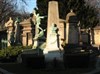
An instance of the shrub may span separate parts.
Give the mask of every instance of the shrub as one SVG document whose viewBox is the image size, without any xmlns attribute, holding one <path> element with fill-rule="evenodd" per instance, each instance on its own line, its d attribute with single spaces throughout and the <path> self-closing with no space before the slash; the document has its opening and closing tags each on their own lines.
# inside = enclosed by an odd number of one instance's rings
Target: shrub
<svg viewBox="0 0 100 74">
<path fill-rule="evenodd" d="M 6 55 L 5 50 L 0 50 L 0 58 L 2 58 L 6 57 Z"/>
<path fill-rule="evenodd" d="M 25 49 L 31 49 L 32 46 L 31 45 L 29 46 L 10 46 L 5 49 L 0 50 L 0 58 L 5 58 L 13 56 L 17 56 L 18 55 Z"/>
<path fill-rule="evenodd" d="M 31 49 L 32 47 L 32 45 L 28 45 L 30 46 L 22 46 L 22 49 Z"/>
</svg>

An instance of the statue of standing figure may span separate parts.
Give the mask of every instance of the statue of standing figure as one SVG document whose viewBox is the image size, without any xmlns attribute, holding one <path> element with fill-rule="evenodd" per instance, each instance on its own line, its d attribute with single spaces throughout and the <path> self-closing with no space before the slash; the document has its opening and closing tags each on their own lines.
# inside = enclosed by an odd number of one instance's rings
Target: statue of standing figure
<svg viewBox="0 0 100 74">
<path fill-rule="evenodd" d="M 10 35 L 10 39 L 8 40 L 11 46 L 14 45 L 14 39 L 15 41 L 14 35 L 14 31 L 12 31 Z"/>
<path fill-rule="evenodd" d="M 36 19 L 35 19 L 34 23 L 36 26 L 37 32 L 38 30 L 37 34 L 39 34 L 39 30 L 43 31 L 41 30 L 43 30 L 40 26 L 41 22 L 41 19 L 45 17 L 44 16 L 40 16 L 38 12 L 36 15 L 36 10 L 33 11 L 33 15 L 34 15 Z"/>
<path fill-rule="evenodd" d="M 38 47 L 40 44 L 38 40 L 42 38 L 43 38 L 45 30 L 40 27 L 41 23 L 41 19 L 45 17 L 44 16 L 40 16 L 38 12 L 36 15 L 36 10 L 34 10 L 33 13 L 33 21 L 35 25 L 35 37 L 33 38 L 34 42 L 33 47 L 32 45 L 32 49 L 34 49 L 38 48 Z"/>
<path fill-rule="evenodd" d="M 14 24 L 15 28 L 15 36 L 14 34 L 15 38 L 15 43 L 19 43 L 20 41 L 20 29 L 19 25 L 20 19 L 18 18 L 16 18 L 16 20 Z"/>
</svg>

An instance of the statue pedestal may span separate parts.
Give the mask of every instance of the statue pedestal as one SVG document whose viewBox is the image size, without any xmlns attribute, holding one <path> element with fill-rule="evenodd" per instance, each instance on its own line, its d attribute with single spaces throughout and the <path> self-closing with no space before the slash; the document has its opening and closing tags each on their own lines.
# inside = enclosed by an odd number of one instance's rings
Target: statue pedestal
<svg viewBox="0 0 100 74">
<path fill-rule="evenodd" d="M 52 61 L 56 58 L 58 60 L 63 60 L 63 53 L 57 50 L 58 51 L 45 51 L 43 52 L 45 56 L 46 61 Z M 47 48 L 47 50 L 48 50 L 48 49 Z"/>
<path fill-rule="evenodd" d="M 53 33 L 49 35 L 48 42 L 46 46 L 46 47 L 43 52 L 44 52 L 44 54 L 50 54 L 46 56 L 49 58 L 51 57 L 48 56 L 54 53 L 56 54 L 58 55 L 54 55 L 53 57 L 50 58 L 61 56 L 60 55 L 60 50 L 58 46 L 58 42 L 57 35 L 55 32 L 53 35 Z M 55 52 L 56 50 L 56 53 Z M 49 53 L 49 52 L 50 52 L 51 53 Z"/>
<path fill-rule="evenodd" d="M 48 36 L 46 47 L 44 50 L 45 58 L 47 60 L 52 60 L 56 58 L 58 60 L 62 59 L 61 58 L 61 51 L 59 47 L 59 34 L 55 32 L 55 29 L 55 28 L 53 28 L 51 29 L 51 32 Z M 53 31 L 52 29 L 53 29 L 54 29 Z"/>
<path fill-rule="evenodd" d="M 58 60 L 62 60 L 63 58 L 63 54 L 61 50 L 57 47 L 53 45 L 53 47 L 51 44 L 50 46 L 45 48 L 43 52 L 45 56 L 46 61 L 51 61 L 55 59 L 56 58 Z"/>
<path fill-rule="evenodd" d="M 32 49 L 36 49 L 38 45 L 38 41 L 36 40 L 35 39 L 34 44 L 32 48 Z"/>
</svg>

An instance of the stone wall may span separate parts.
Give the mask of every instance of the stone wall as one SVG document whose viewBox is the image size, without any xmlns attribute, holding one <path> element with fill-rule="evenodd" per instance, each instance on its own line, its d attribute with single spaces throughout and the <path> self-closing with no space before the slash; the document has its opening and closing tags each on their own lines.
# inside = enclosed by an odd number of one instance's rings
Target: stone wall
<svg viewBox="0 0 100 74">
<path fill-rule="evenodd" d="M 96 45 L 100 45 L 100 29 L 94 29 L 94 44 Z"/>
</svg>

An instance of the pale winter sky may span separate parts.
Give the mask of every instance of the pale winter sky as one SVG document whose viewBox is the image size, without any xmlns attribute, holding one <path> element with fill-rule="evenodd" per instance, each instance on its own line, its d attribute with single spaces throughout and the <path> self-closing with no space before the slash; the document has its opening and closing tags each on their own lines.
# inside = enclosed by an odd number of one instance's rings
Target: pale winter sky
<svg viewBox="0 0 100 74">
<path fill-rule="evenodd" d="M 19 6 L 18 10 L 22 10 L 23 8 L 28 12 L 32 13 L 33 10 L 36 6 L 36 0 L 25 0 L 27 4 L 26 6 L 25 4 L 20 1 L 22 0 L 17 0 L 18 2 L 18 6 Z"/>
<path fill-rule="evenodd" d="M 28 6 L 26 6 L 26 10 L 30 12 L 30 14 L 33 10 L 34 7 L 35 9 L 36 5 L 36 0 L 27 0 L 27 2 Z"/>
</svg>

